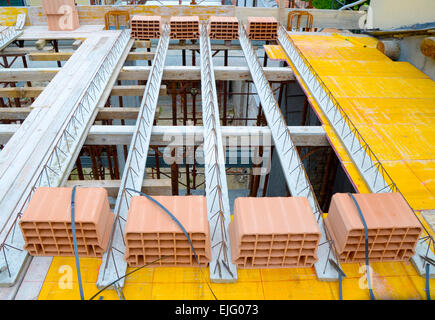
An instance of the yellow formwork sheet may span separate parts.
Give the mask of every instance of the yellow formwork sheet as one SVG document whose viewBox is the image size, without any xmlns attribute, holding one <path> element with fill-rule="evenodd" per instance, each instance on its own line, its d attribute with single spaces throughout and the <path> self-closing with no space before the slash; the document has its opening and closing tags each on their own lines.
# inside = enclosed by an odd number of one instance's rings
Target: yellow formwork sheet
<svg viewBox="0 0 435 320">
<path fill-rule="evenodd" d="M 219 300 L 228 299 L 321 299 L 334 300 L 339 299 L 337 282 L 326 282 L 318 281 L 315 273 L 314 268 L 291 268 L 287 269 L 260 269 L 238 270 L 238 281 L 234 284 L 223 284 L 209 283 L 214 293 Z M 185 300 L 198 299 L 213 300 L 213 296 L 207 285 L 209 277 L 208 269 L 180 267 L 178 268 L 158 267 L 156 268 L 145 268 L 130 276 L 126 280 L 123 292 L 127 300 L 140 299 L 168 299 Z M 417 275 L 411 263 L 391 262 L 384 263 L 372 263 L 373 273 L 373 289 L 377 299 L 426 299 L 425 286 L 425 279 Z M 64 299 L 80 299 L 74 257 L 56 257 L 53 261 L 39 296 L 39 300 Z M 343 299 L 370 299 L 364 276 L 364 272 L 360 264 L 342 264 L 343 269 L 347 276 L 343 281 Z M 96 286 L 101 259 L 87 258 L 81 258 L 80 263 L 85 299 L 89 298 L 99 291 Z M 106 290 L 95 298 L 102 296 L 104 300 L 119 299 L 114 290 Z M 65 280 L 65 269 L 72 270 L 71 284 Z M 431 295 L 435 296 L 435 279 L 430 279 Z"/>
<path fill-rule="evenodd" d="M 325 84 L 336 98 L 405 98 L 409 99 L 420 98 L 435 98 L 435 82 L 430 79 L 401 78 L 375 77 L 368 78 L 353 75 L 343 76 L 324 76 L 320 75 Z"/>
<path fill-rule="evenodd" d="M 416 210 L 435 209 L 434 189 L 435 185 L 435 120 L 435 82 L 407 62 L 393 62 L 377 50 L 337 37 L 291 35 L 293 40 L 310 62 L 378 158 L 412 207 Z M 355 186 L 365 187 L 358 173 L 332 129 L 328 125 L 327 119 L 322 115 L 320 119 L 324 125 L 330 139 L 345 169 Z M 335 59 L 337 52 L 345 49 L 347 54 Z M 322 114 L 318 106 L 312 103 L 317 114 Z M 314 58 L 315 53 L 322 52 L 323 57 Z"/>
<path fill-rule="evenodd" d="M 350 74 L 360 77 L 378 77 L 407 78 L 411 77 L 416 78 L 428 79 L 429 77 L 424 73 L 417 69 L 408 62 L 381 61 L 335 60 L 320 59 L 318 60 L 310 60 L 310 64 L 314 67 L 317 72 L 323 76 L 347 76 Z M 367 78 L 366 81 L 370 81 Z"/>
<path fill-rule="evenodd" d="M 285 61 L 286 59 L 286 55 L 284 51 L 280 45 L 264 45 L 263 47 L 269 59 L 272 60 Z"/>
</svg>

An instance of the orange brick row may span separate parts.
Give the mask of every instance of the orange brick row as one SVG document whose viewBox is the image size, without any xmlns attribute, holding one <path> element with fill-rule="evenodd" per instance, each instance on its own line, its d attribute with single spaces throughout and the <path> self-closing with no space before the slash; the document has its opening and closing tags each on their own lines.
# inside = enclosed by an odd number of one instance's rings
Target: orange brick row
<svg viewBox="0 0 435 320">
<path fill-rule="evenodd" d="M 403 261 L 408 260 L 415 254 L 414 250 L 422 230 L 421 225 L 400 193 L 382 193 L 380 194 L 358 194 L 354 195 L 361 209 L 368 228 L 369 256 L 370 261 Z M 365 262 L 365 244 L 364 227 L 354 202 L 349 194 L 335 194 L 332 198 L 328 215 L 325 222 L 329 235 L 342 262 Z"/>
<path fill-rule="evenodd" d="M 237 40 L 239 36 L 238 29 L 239 23 L 237 17 L 215 16 L 211 16 L 209 20 L 208 30 L 210 39 L 217 40 Z"/>
<path fill-rule="evenodd" d="M 160 38 L 162 30 L 161 16 L 146 16 L 134 15 L 131 20 L 131 35 L 134 39 L 138 40 L 142 40 L 155 39 Z"/>
<path fill-rule="evenodd" d="M 170 39 L 187 40 L 194 40 L 199 39 L 200 34 L 199 23 L 199 16 L 172 16 L 170 19 Z"/>
<path fill-rule="evenodd" d="M 192 249 L 185 235 L 177 224 L 159 207 L 153 202 L 145 197 L 132 197 L 125 230 L 126 251 L 125 258 L 130 267 L 139 267 L 152 262 L 160 258 L 165 257 L 151 266 L 198 266 Z M 205 266 L 209 263 L 211 255 L 209 227 L 206 208 L 206 198 L 202 196 L 158 196 L 153 197 L 170 211 L 186 229 L 191 240 L 201 266 Z"/>
<path fill-rule="evenodd" d="M 246 30 L 250 40 L 277 40 L 278 25 L 278 21 L 273 17 L 248 17 Z"/>
<path fill-rule="evenodd" d="M 35 192 L 19 223 L 25 242 L 25 248 L 32 256 L 70 256 L 74 255 L 71 219 L 71 204 L 72 188 L 56 188 L 40 187 Z M 109 237 L 114 219 L 114 215 L 110 210 L 107 192 L 104 188 L 77 188 L 75 199 L 75 223 L 79 256 L 94 257 L 101 257 L 107 248 Z"/>
<path fill-rule="evenodd" d="M 276 268 L 299 267 L 311 267 L 317 260 L 317 249 L 320 238 L 320 230 L 307 199 L 302 197 L 277 197 L 275 198 L 236 198 L 234 208 L 234 218 L 229 227 L 231 242 L 233 262 L 240 268 Z"/>
</svg>

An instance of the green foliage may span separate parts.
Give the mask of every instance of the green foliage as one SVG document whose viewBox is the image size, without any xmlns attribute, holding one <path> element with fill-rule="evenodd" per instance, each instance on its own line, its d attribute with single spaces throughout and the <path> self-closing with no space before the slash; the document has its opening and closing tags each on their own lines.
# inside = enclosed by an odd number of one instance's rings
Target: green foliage
<svg viewBox="0 0 435 320">
<path fill-rule="evenodd" d="M 335 0 L 313 0 L 313 6 L 318 9 L 337 9 L 341 7 L 342 5 Z M 360 6 L 365 5 L 369 5 L 370 1 L 368 0 L 363 3 L 353 7 L 352 9 L 354 10 L 358 10 Z M 342 1 L 339 2 L 347 4 L 357 1 L 355 0 L 346 0 Z M 308 0 L 303 0 L 306 1 Z"/>
</svg>

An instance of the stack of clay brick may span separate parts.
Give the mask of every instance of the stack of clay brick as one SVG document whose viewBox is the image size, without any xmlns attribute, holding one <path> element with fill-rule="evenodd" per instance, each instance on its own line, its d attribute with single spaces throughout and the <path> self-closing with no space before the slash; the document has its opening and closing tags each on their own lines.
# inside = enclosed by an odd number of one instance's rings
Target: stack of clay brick
<svg viewBox="0 0 435 320">
<path fill-rule="evenodd" d="M 131 267 L 139 267 L 151 263 L 159 258 L 163 258 L 151 266 L 198 266 L 192 249 L 186 236 L 181 229 L 161 207 L 145 197 L 132 197 L 125 230 L 126 251 L 125 259 Z M 209 224 L 207 219 L 206 198 L 202 196 L 158 196 L 153 197 L 173 214 L 185 228 L 191 240 L 201 266 L 205 266 L 209 263 L 211 256 Z"/>
<path fill-rule="evenodd" d="M 240 268 L 277 268 L 300 267 L 311 267 L 317 260 L 317 249 L 320 238 L 320 231 L 308 200 L 303 197 L 276 197 L 272 198 L 236 198 L 234 206 L 234 218 L 229 227 L 233 261 Z"/>
<path fill-rule="evenodd" d="M 131 35 L 134 39 L 139 40 L 144 40 L 155 39 L 160 38 L 162 30 L 161 21 L 161 16 L 152 16 L 134 15 L 131 20 Z"/>
<path fill-rule="evenodd" d="M 248 17 L 247 22 L 247 26 L 246 30 L 248 35 L 248 38 L 252 40 L 277 40 L 278 25 L 278 21 L 273 17 Z"/>
<path fill-rule="evenodd" d="M 199 39 L 200 32 L 199 25 L 199 16 L 172 16 L 170 19 L 170 31 L 171 29 L 170 35 L 171 39 L 186 40 L 194 40 Z"/>
<path fill-rule="evenodd" d="M 409 260 L 413 253 L 422 229 L 421 225 L 400 193 L 381 193 L 379 194 L 354 194 L 362 212 L 367 225 L 369 245 L 369 261 L 376 261 Z M 356 205 L 349 194 L 335 194 L 332 198 L 327 218 L 324 219 L 330 238 L 334 242 L 336 251 L 340 258 L 341 262 L 365 262 L 365 244 L 364 227 Z"/>
<path fill-rule="evenodd" d="M 80 27 L 78 13 L 76 9 L 75 2 L 74 0 L 43 0 L 42 3 L 44 12 L 47 18 L 48 28 L 51 31 L 71 31 L 76 29 Z"/>
<path fill-rule="evenodd" d="M 41 187 L 36 190 L 19 223 L 25 240 L 25 248 L 32 256 L 73 256 L 74 252 L 71 219 L 71 206 L 72 188 L 57 188 Z M 101 257 L 107 248 L 109 238 L 114 220 L 114 216 L 110 209 L 107 192 L 104 188 L 77 188 L 75 196 L 75 223 L 79 256 L 96 257 Z"/>
<path fill-rule="evenodd" d="M 211 16 L 209 20 L 209 24 L 208 29 L 210 38 L 214 40 L 237 40 L 239 36 L 238 29 L 238 20 L 236 17 L 218 16 Z"/>
</svg>

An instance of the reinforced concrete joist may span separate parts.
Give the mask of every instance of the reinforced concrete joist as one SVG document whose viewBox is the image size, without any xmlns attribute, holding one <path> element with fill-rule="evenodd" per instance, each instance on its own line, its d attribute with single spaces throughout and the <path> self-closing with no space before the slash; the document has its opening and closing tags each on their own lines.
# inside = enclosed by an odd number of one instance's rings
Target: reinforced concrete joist
<svg viewBox="0 0 435 320">
<path fill-rule="evenodd" d="M 316 102 L 323 112 L 336 133 L 345 147 L 350 157 L 372 193 L 397 192 L 399 191 L 395 184 L 383 166 L 357 129 L 328 88 L 327 88 L 307 59 L 294 43 L 284 28 L 280 27 L 278 31 L 278 40 L 284 50 L 298 73 L 298 78 L 299 82 L 308 88 Z M 431 241 L 419 241 L 416 246 L 415 250 L 416 254 L 411 259 L 414 265 L 421 276 L 425 276 L 425 262 L 422 256 L 435 260 L 435 256 L 429 248 Z M 435 277 L 435 269 L 431 268 L 431 277 Z"/>
<path fill-rule="evenodd" d="M 87 136 L 88 131 L 95 119 L 98 108 L 103 106 L 110 94 L 111 89 L 133 43 L 127 31 L 120 31 L 108 37 L 105 45 L 98 47 L 96 39 L 88 39 L 88 46 L 79 52 L 75 59 L 71 60 L 64 68 L 63 73 L 56 81 L 52 81 L 47 89 L 33 104 L 34 109 L 15 135 L 2 151 L 2 156 L 0 162 L 0 203 L 1 209 L 0 224 L 0 286 L 11 286 L 16 281 L 28 255 L 23 248 L 24 242 L 21 232 L 16 231 L 20 215 L 24 210 L 36 188 L 42 186 L 60 186 L 65 183 Z M 87 49 L 98 48 L 88 63 L 90 68 L 85 71 L 90 74 L 85 82 L 78 73 L 70 72 L 83 62 L 82 57 L 87 55 Z M 74 85 L 65 90 L 63 96 L 59 97 L 56 89 L 62 85 L 66 87 L 68 83 Z M 52 103 L 51 108 L 46 108 L 47 103 Z"/>
<path fill-rule="evenodd" d="M 151 134 L 157 106 L 164 65 L 169 45 L 169 25 L 165 24 L 156 51 L 143 96 L 132 140 L 131 141 L 128 156 L 125 165 L 115 207 L 115 219 L 112 230 L 108 248 L 105 254 L 101 265 L 97 282 L 97 286 L 101 288 L 109 285 L 119 278 L 125 275 L 127 268 L 127 263 L 124 259 L 125 246 L 123 234 L 127 218 L 130 201 L 131 197 L 137 195 L 127 189 L 131 189 L 140 191 L 142 187 L 146 166 L 146 162 L 151 138 Z M 117 283 L 116 287 L 122 287 L 124 284 L 124 278 Z"/>
<path fill-rule="evenodd" d="M 338 263 L 331 251 L 330 244 L 326 235 L 326 231 L 324 227 L 321 211 L 309 180 L 306 174 L 304 167 L 292 138 L 275 97 L 267 80 L 257 56 L 248 37 L 244 26 L 240 22 L 239 31 L 239 40 L 241 45 L 253 79 L 269 128 L 270 128 L 276 151 L 279 158 L 287 185 L 292 196 L 301 196 L 307 198 L 317 219 L 321 232 L 321 241 L 322 245 L 318 247 L 318 260 L 315 264 L 315 268 L 317 275 L 320 280 L 328 280 L 332 281 L 338 279 L 338 272 L 329 261 L 331 258 L 337 266 Z"/>
<path fill-rule="evenodd" d="M 228 226 L 231 220 L 231 216 L 229 202 L 225 166 L 225 161 L 220 122 L 219 109 L 210 42 L 206 22 L 200 25 L 201 87 L 204 136 L 204 156 L 205 166 L 204 170 L 205 178 L 205 189 L 207 200 L 207 211 L 210 228 L 211 245 L 210 278 L 212 282 L 235 282 L 237 279 L 237 270 L 232 261 L 231 254 L 231 250 Z"/>
</svg>

